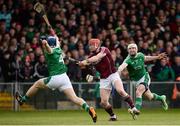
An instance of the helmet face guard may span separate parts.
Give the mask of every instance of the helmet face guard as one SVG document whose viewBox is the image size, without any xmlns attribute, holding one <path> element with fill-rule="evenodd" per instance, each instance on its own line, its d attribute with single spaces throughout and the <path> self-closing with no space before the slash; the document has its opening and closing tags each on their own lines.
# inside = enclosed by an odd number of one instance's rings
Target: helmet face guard
<svg viewBox="0 0 180 126">
<path fill-rule="evenodd" d="M 41 36 L 40 39 L 40 41 L 46 40 L 47 41 L 49 46 L 52 48 L 56 47 L 57 45 L 57 41 L 56 37 L 52 36 Z"/>
<path fill-rule="evenodd" d="M 43 35 L 41 36 L 40 37 L 40 41 L 47 40 L 47 36 Z"/>
<path fill-rule="evenodd" d="M 47 39 L 47 43 L 48 41 L 49 46 L 53 48 L 56 47 L 57 44 L 56 43 L 57 40 L 56 37 L 52 36 L 48 36 Z"/>
</svg>

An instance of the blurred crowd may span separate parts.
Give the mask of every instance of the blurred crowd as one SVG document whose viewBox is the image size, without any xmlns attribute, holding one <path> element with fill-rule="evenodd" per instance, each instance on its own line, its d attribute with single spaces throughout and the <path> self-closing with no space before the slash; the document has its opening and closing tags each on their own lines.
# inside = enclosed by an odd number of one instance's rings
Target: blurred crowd
<svg viewBox="0 0 180 126">
<path fill-rule="evenodd" d="M 61 46 L 66 55 L 78 60 L 86 59 L 89 53 L 88 44 L 88 40 L 95 37 L 100 39 L 102 43 L 102 46 L 108 47 L 112 54 L 116 67 L 119 66 L 127 55 L 127 44 L 134 42 L 138 45 L 139 51 L 144 53 L 146 55 L 156 55 L 162 52 L 166 52 L 168 55 L 168 59 L 163 59 L 159 61 L 146 63 L 147 69 L 151 73 L 152 80 L 159 81 L 172 81 L 179 77 L 180 77 L 180 4 L 179 0 L 38 0 L 44 5 L 47 12 L 47 15 L 61 42 Z M 33 4 L 32 0 L 0 0 L 0 74 L 1 82 L 22 81 L 27 82 L 36 80 L 43 77 L 48 76 L 48 70 L 39 39 L 40 35 L 48 35 L 48 30 L 46 25 L 42 18 L 33 10 Z M 89 70 L 88 68 L 80 69 L 75 63 L 65 60 L 68 68 L 68 75 L 72 81 L 83 81 Z M 122 79 L 128 80 L 127 71 L 122 72 Z"/>
</svg>

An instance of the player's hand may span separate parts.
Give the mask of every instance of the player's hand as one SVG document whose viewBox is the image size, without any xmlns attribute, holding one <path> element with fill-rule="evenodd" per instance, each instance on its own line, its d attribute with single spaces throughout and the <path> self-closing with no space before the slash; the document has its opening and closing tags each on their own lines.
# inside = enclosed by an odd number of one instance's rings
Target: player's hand
<svg viewBox="0 0 180 126">
<path fill-rule="evenodd" d="M 93 82 L 94 78 L 92 75 L 88 74 L 86 77 L 86 79 L 88 83 Z"/>
<path fill-rule="evenodd" d="M 46 40 L 42 40 L 42 45 L 44 45 L 48 44 Z"/>
<path fill-rule="evenodd" d="M 83 61 L 79 61 L 77 64 L 81 67 L 83 65 L 82 62 Z"/>
<path fill-rule="evenodd" d="M 84 65 L 82 61 L 79 61 L 77 64 L 81 67 L 85 66 Z"/>
<path fill-rule="evenodd" d="M 158 59 L 162 59 L 167 58 L 167 54 L 164 52 L 165 53 L 161 53 L 158 55 Z"/>
<path fill-rule="evenodd" d="M 80 67 L 86 66 L 87 64 L 87 60 L 82 60 L 84 61 L 79 61 L 78 64 Z"/>
</svg>

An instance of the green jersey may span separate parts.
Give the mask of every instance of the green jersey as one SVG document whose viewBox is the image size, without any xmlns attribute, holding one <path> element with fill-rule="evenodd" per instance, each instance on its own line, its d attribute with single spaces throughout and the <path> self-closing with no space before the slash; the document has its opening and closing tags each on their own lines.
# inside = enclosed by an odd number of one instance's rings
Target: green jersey
<svg viewBox="0 0 180 126">
<path fill-rule="evenodd" d="M 46 52 L 45 53 L 45 58 L 47 62 L 49 74 L 51 76 L 65 73 L 67 70 L 67 68 L 65 64 L 64 63 L 63 56 L 61 48 L 54 48 L 53 51 L 53 53 L 49 54 Z"/>
<path fill-rule="evenodd" d="M 129 73 L 130 79 L 130 80 L 134 81 L 138 81 L 139 80 L 146 74 L 146 70 L 144 65 L 144 61 L 145 57 L 144 54 L 139 52 L 135 57 L 131 57 L 129 54 L 124 61 L 124 62 L 128 64 L 127 69 Z"/>
</svg>

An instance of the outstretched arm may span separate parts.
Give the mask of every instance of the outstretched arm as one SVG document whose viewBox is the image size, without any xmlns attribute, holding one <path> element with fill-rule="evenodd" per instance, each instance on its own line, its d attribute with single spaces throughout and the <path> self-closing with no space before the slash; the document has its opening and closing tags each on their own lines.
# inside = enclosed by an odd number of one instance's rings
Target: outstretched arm
<svg viewBox="0 0 180 126">
<path fill-rule="evenodd" d="M 106 57 L 106 53 L 101 52 L 96 55 L 92 57 L 85 60 L 79 62 L 80 67 L 81 66 L 84 66 L 89 65 L 95 62 L 100 61 L 105 55 Z"/>
<path fill-rule="evenodd" d="M 118 68 L 118 72 L 120 73 L 129 65 L 127 63 L 123 62 Z"/>
<path fill-rule="evenodd" d="M 167 54 L 165 53 L 160 53 L 159 55 L 155 56 L 145 56 L 145 62 L 148 61 L 157 60 L 158 59 L 162 59 L 167 57 Z"/>
<path fill-rule="evenodd" d="M 50 35 L 55 36 L 56 36 L 56 34 L 54 30 L 51 26 L 48 26 L 49 31 Z"/>
</svg>

